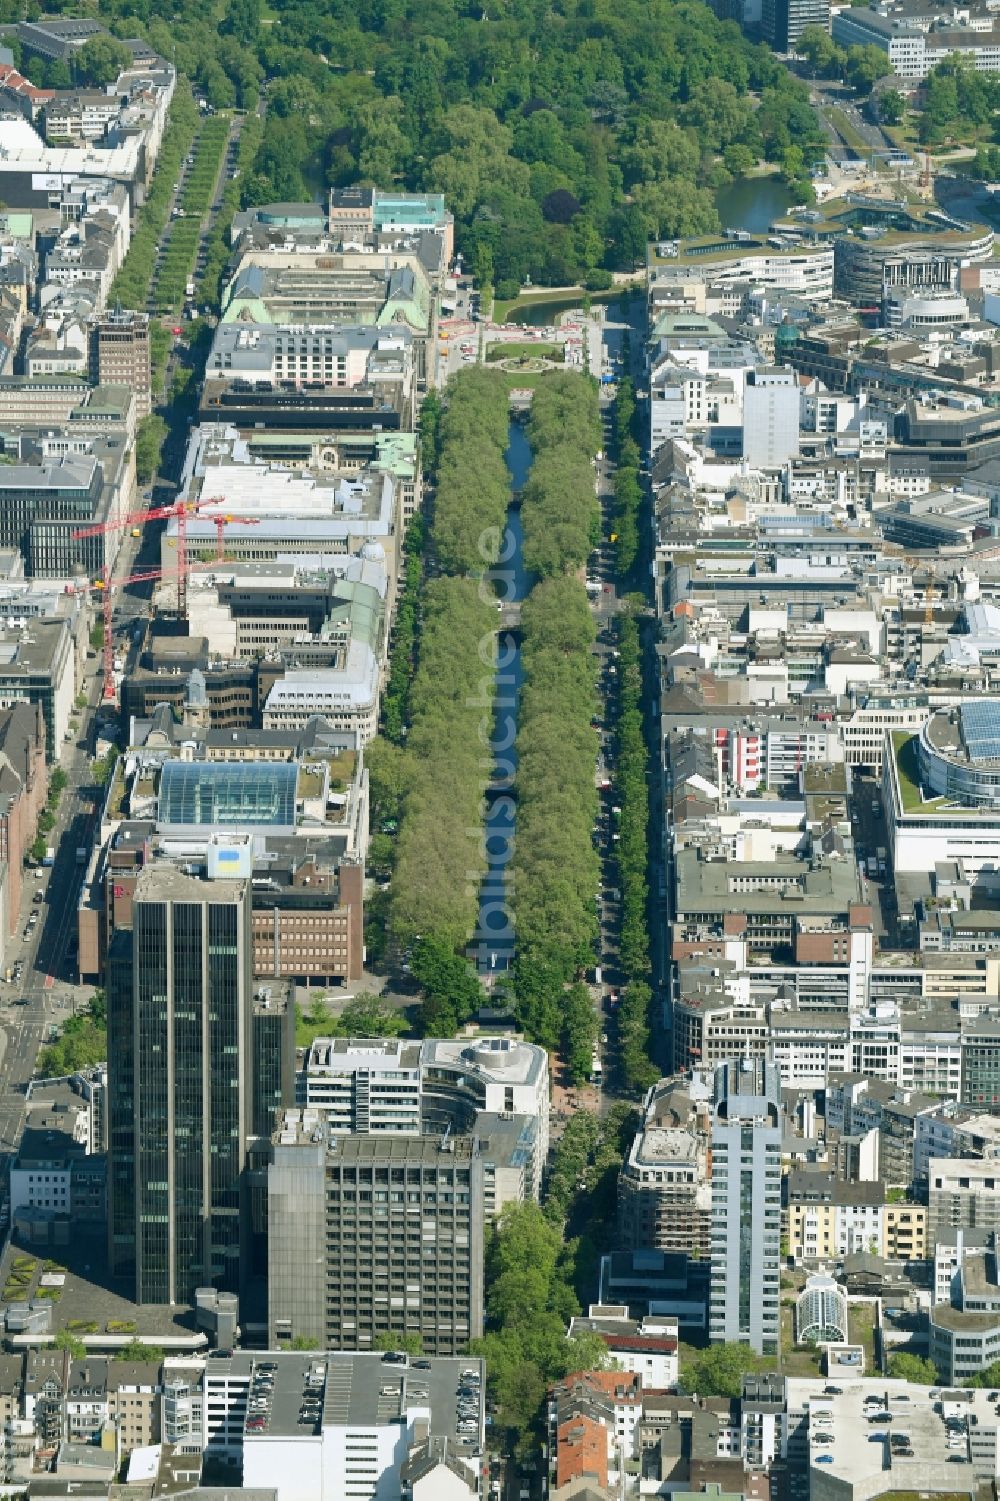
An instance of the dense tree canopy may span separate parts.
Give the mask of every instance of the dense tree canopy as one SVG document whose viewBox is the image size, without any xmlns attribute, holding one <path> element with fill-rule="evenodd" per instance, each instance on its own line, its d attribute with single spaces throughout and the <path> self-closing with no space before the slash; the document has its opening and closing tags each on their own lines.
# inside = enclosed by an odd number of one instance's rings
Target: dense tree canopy
<svg viewBox="0 0 1000 1501">
<path fill-rule="evenodd" d="M 269 104 L 260 151 L 244 190 L 247 202 L 295 198 L 328 185 L 360 181 L 445 192 L 456 215 L 458 247 L 505 292 L 526 279 L 563 285 L 605 268 L 631 267 L 646 236 L 717 229 L 711 188 L 727 176 L 726 162 L 780 161 L 786 147 L 820 139 L 806 88 L 770 54 L 696 0 L 570 0 L 554 9 L 543 0 L 516 0 L 484 9 L 453 0 L 277 0 L 228 0 L 223 16 L 195 0 L 172 0 L 169 15 L 146 0 L 101 0 L 100 12 L 121 37 L 141 33 L 197 83 L 213 106 L 252 108 L 263 83 Z"/>
<path fill-rule="evenodd" d="M 533 398 L 527 435 L 534 455 L 531 472 L 523 491 L 522 510 L 525 567 L 536 576 L 548 577 L 582 565 L 598 541 L 600 519 L 592 460 L 601 445 L 601 427 L 597 392 L 592 382 L 576 373 L 560 373 L 539 384 Z"/>
<path fill-rule="evenodd" d="M 804 28 L 795 50 L 808 61 L 814 73 L 827 78 L 841 78 L 860 93 L 869 93 L 875 82 L 892 72 L 887 55 L 882 49 L 873 45 L 842 48 L 833 42 L 828 31 L 819 25 Z"/>
<path fill-rule="evenodd" d="M 922 143 L 929 145 L 945 144 L 951 139 L 978 138 L 992 123 L 995 112 L 1000 109 L 1000 74 L 978 72 L 973 63 L 962 57 L 947 58 L 930 71 L 925 84 L 923 106 L 919 118 L 919 136 Z"/>
<path fill-rule="evenodd" d="M 936 1384 L 940 1378 L 934 1362 L 927 1358 L 904 1351 L 900 1351 L 891 1355 L 889 1359 L 889 1375 L 894 1379 L 903 1380 L 921 1384 L 932 1385 Z"/>
<path fill-rule="evenodd" d="M 73 62 L 75 75 L 78 82 L 94 87 L 101 87 L 115 82 L 121 73 L 133 64 L 132 52 L 114 37 L 99 34 L 87 40 L 75 55 Z"/>
<path fill-rule="evenodd" d="M 393 937 L 403 950 L 430 933 L 456 948 L 466 944 L 475 924 L 479 882 L 485 867 L 482 827 L 482 801 L 491 766 L 480 735 L 483 723 L 489 726 L 492 702 L 491 655 L 497 617 L 474 581 L 462 578 L 440 578 L 429 581 L 424 594 L 420 662 L 410 694 L 412 720 L 407 741 L 406 778 L 390 919 Z"/>
<path fill-rule="evenodd" d="M 741 1394 L 743 1377 L 758 1370 L 761 1365 L 760 1358 L 748 1346 L 737 1343 L 724 1343 L 710 1346 L 698 1354 L 681 1373 L 681 1386 L 686 1391 L 700 1396 L 737 1397 Z"/>
<path fill-rule="evenodd" d="M 439 564 L 449 573 L 481 573 L 497 560 L 510 494 L 510 479 L 504 458 L 508 435 L 509 412 L 506 388 L 496 374 L 478 367 L 460 373 L 449 382 L 447 403 L 437 437 L 439 457 L 434 505 L 433 546 Z"/>
<path fill-rule="evenodd" d="M 519 1019 L 533 1038 L 554 1048 L 564 1031 L 564 986 L 591 961 L 596 931 L 594 897 L 599 881 L 599 862 L 591 839 L 598 806 L 594 774 L 596 759 L 594 625 L 583 583 L 564 574 L 537 584 L 522 609 L 524 687 L 522 693 L 518 739 L 517 817 L 513 864 L 512 900 L 517 947 L 515 976 Z"/>
</svg>

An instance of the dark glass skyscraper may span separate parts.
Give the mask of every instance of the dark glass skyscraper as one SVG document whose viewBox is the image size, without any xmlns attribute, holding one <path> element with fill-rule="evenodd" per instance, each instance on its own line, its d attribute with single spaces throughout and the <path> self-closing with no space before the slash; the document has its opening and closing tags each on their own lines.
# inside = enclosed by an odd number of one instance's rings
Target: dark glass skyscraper
<svg viewBox="0 0 1000 1501">
<path fill-rule="evenodd" d="M 240 1290 L 240 1252 L 248 1145 L 253 1127 L 255 1074 L 249 885 L 244 881 L 202 881 L 170 868 L 152 866 L 143 872 L 135 892 L 132 931 L 117 936 L 109 967 L 110 1220 L 111 1262 L 116 1275 L 133 1275 L 137 1303 L 190 1303 L 200 1285 Z"/>
</svg>

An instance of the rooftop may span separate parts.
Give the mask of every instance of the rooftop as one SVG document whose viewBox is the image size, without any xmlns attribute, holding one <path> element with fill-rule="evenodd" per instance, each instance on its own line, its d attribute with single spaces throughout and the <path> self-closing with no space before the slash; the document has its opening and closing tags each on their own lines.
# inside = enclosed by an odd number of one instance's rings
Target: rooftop
<svg viewBox="0 0 1000 1501">
<path fill-rule="evenodd" d="M 689 847 L 676 853 L 676 906 L 678 913 L 839 915 L 860 898 L 857 868 L 853 860 L 841 859 L 814 864 L 783 853 L 767 862 L 714 860 L 704 858 L 699 850 Z"/>
<path fill-rule="evenodd" d="M 953 1412 L 976 1417 L 978 1433 L 997 1432 L 997 1418 L 985 1389 L 951 1394 L 934 1389 L 881 1377 L 876 1380 L 850 1380 L 836 1396 L 824 1391 L 825 1382 L 794 1378 L 788 1380 L 788 1411 L 808 1414 L 811 1481 L 816 1486 L 823 1472 L 818 1465 L 828 1468 L 831 1479 L 853 1488 L 854 1498 L 917 1493 L 944 1501 L 945 1496 L 965 1498 L 976 1491 L 978 1481 L 992 1475 L 992 1463 L 985 1469 L 983 1459 L 969 1459 L 969 1450 L 947 1451 L 945 1417 Z M 868 1413 L 877 1411 L 872 1399 L 893 1416 L 891 1426 L 868 1421 Z M 831 1435 L 833 1442 L 817 1441 L 818 1433 Z M 901 1439 L 909 1440 L 905 1451 Z M 934 1411 L 935 1403 L 945 1411 Z"/>
<path fill-rule="evenodd" d="M 328 1427 L 390 1426 L 426 1415 L 432 1434 L 452 1440 L 459 1454 L 465 1451 L 470 1457 L 481 1448 L 483 1373 L 482 1363 L 474 1358 L 434 1358 L 418 1368 L 412 1361 L 393 1362 L 376 1353 L 332 1353 L 308 1355 L 269 1351 L 262 1360 L 275 1369 L 260 1373 L 261 1360 L 253 1359 L 251 1381 L 257 1373 L 273 1377 L 273 1388 L 260 1391 L 266 1426 L 258 1432 L 247 1430 L 243 1440 L 248 1445 L 283 1436 L 305 1436 Z M 477 1369 L 480 1380 L 479 1433 L 471 1436 L 459 1432 L 456 1394 L 463 1371 Z M 246 1357 L 234 1356 L 232 1362 L 213 1359 L 208 1368 L 210 1377 L 224 1379 L 231 1363 L 235 1375 L 247 1370 Z"/>
<path fill-rule="evenodd" d="M 547 1056 L 544 1049 L 519 1039 L 503 1037 L 478 1037 L 474 1039 L 426 1039 L 422 1045 L 421 1062 L 428 1068 L 449 1068 L 497 1078 L 513 1085 L 535 1083 L 547 1070 Z"/>
</svg>

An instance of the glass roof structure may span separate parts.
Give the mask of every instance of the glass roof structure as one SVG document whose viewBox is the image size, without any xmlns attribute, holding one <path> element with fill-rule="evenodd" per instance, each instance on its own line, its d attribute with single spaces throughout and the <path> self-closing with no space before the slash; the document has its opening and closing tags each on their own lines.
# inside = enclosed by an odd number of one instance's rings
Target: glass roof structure
<svg viewBox="0 0 1000 1501">
<path fill-rule="evenodd" d="M 293 829 L 295 824 L 298 763 L 199 763 L 168 761 L 162 768 L 157 807 L 157 827 L 260 827 Z"/>
</svg>

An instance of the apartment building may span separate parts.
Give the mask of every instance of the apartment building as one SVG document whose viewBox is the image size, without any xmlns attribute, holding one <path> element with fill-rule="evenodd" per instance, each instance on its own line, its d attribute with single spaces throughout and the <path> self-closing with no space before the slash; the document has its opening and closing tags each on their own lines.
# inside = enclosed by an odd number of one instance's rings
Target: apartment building
<svg viewBox="0 0 1000 1501">
<path fill-rule="evenodd" d="M 745 1341 L 762 1355 L 776 1351 L 779 1338 L 779 1281 L 781 1198 L 781 1151 L 782 1113 L 778 1071 L 761 1059 L 721 1065 L 715 1072 L 711 1142 L 712 1164 L 711 1286 L 709 1308 L 709 1333 L 711 1341 Z"/>
<path fill-rule="evenodd" d="M 1000 1165 L 996 1161 L 964 1158 L 946 1159 L 932 1157 L 928 1163 L 928 1201 L 929 1233 L 932 1239 L 942 1230 L 959 1228 L 1000 1230 Z"/>
</svg>

